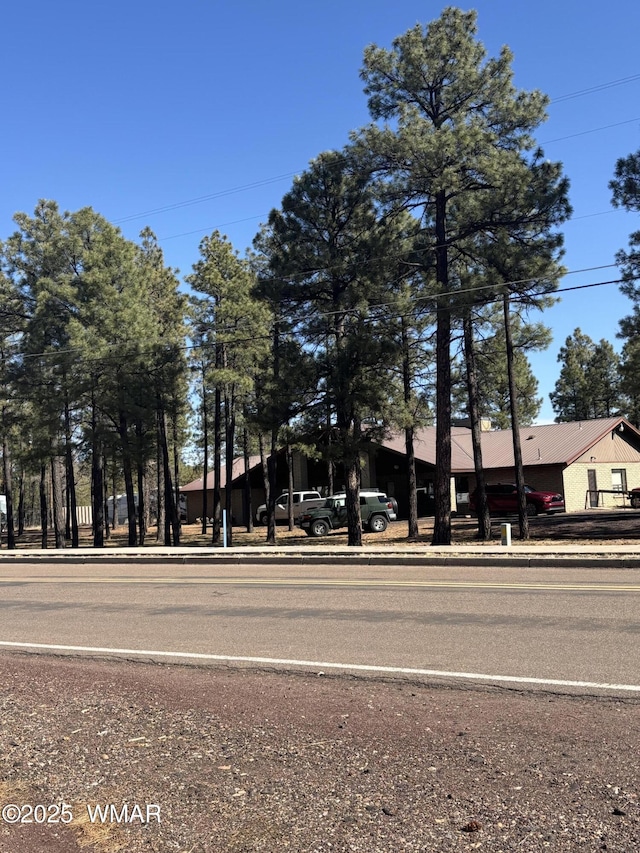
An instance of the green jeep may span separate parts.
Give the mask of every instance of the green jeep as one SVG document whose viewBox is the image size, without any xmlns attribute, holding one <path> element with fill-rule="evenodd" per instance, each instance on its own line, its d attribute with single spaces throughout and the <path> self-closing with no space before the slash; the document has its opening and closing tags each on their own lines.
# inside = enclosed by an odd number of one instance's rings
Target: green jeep
<svg viewBox="0 0 640 853">
<path fill-rule="evenodd" d="M 327 535 L 331 530 L 347 526 L 346 497 L 329 497 L 322 506 L 302 513 L 297 523 L 310 536 L 317 537 Z M 363 529 L 373 532 L 382 532 L 387 528 L 393 506 L 386 495 L 377 494 L 375 495 L 360 495 L 360 507 Z"/>
</svg>

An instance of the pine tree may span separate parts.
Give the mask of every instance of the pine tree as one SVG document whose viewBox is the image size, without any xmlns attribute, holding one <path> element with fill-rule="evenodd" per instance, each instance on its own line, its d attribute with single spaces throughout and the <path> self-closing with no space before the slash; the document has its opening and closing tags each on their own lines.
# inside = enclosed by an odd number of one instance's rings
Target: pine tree
<svg viewBox="0 0 640 853">
<path fill-rule="evenodd" d="M 547 99 L 538 92 L 518 92 L 512 84 L 511 52 L 505 47 L 497 59 L 486 60 L 484 48 L 476 39 L 476 13 L 450 8 L 423 30 L 419 24 L 395 40 L 391 52 L 371 45 L 366 51 L 363 73 L 372 118 L 395 121 L 393 125 L 368 126 L 355 137 L 359 147 L 370 154 L 371 169 L 388 177 L 388 200 L 418 213 L 429 248 L 424 254 L 423 265 L 434 269 L 438 288 L 436 344 L 437 391 L 436 400 L 437 455 L 436 460 L 436 509 L 433 544 L 450 543 L 451 407 L 451 344 L 455 278 L 451 265 L 474 234 L 485 234 L 499 227 L 508 234 L 511 228 L 536 219 L 536 210 L 524 210 L 523 197 L 533 178 L 532 167 L 538 165 L 532 133 L 544 119 Z M 504 211 L 500 205 L 509 191 L 519 202 Z"/>
<path fill-rule="evenodd" d="M 623 282 L 620 289 L 632 302 L 632 313 L 620 321 L 619 337 L 623 339 L 622 358 L 620 368 L 622 387 L 627 399 L 627 409 L 630 417 L 635 424 L 640 423 L 640 356 L 638 340 L 640 339 L 640 230 L 631 233 L 629 240 L 629 249 L 619 251 L 615 258 L 622 270 Z M 609 185 L 613 195 L 612 200 L 614 206 L 623 208 L 632 212 L 640 212 L 640 149 L 636 152 L 617 161 L 614 178 Z"/>
<path fill-rule="evenodd" d="M 399 389 L 394 369 L 398 363 L 398 345 L 389 334 L 389 303 L 395 291 L 389 276 L 390 268 L 384 259 L 396 256 L 400 244 L 397 231 L 379 216 L 372 183 L 347 153 L 326 152 L 313 161 L 309 169 L 297 178 L 282 202 L 282 209 L 271 212 L 268 227 L 257 244 L 267 258 L 270 275 L 280 284 L 280 302 L 296 336 L 306 351 L 313 352 L 317 373 L 317 394 L 314 408 L 316 429 L 332 433 L 333 460 L 344 467 L 347 495 L 348 545 L 361 545 L 362 535 L 359 501 L 361 453 L 366 443 L 391 423 L 391 407 Z"/>
<path fill-rule="evenodd" d="M 620 380 L 619 358 L 610 342 L 603 339 L 597 344 L 578 328 L 567 338 L 564 346 L 559 350 L 558 360 L 562 365 L 559 378 L 550 397 L 558 422 L 607 417 L 624 411 L 624 400 Z"/>
<path fill-rule="evenodd" d="M 233 463 L 236 453 L 236 429 L 248 396 L 253 392 L 256 374 L 267 350 L 268 313 L 263 305 L 253 297 L 255 278 L 248 262 L 240 258 L 226 237 L 216 231 L 200 243 L 201 259 L 193 266 L 194 272 L 187 280 L 195 291 L 204 295 L 193 299 L 194 320 L 202 354 L 206 345 L 213 351 L 213 358 L 208 360 L 204 379 L 214 387 L 214 515 L 213 542 L 219 541 L 219 514 L 220 454 L 222 442 L 225 448 L 225 470 L 226 474 L 225 507 L 228 520 L 228 544 L 232 543 L 232 497 Z"/>
</svg>

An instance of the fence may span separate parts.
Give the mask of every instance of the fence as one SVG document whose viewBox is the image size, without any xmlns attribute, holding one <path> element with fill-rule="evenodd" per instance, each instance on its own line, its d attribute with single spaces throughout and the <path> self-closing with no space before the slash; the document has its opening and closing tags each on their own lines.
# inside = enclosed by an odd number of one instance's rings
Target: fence
<svg viewBox="0 0 640 853">
<path fill-rule="evenodd" d="M 597 490 L 587 490 L 585 498 L 585 509 L 594 508 L 615 508 L 619 507 L 623 508 L 632 507 L 632 503 L 628 491 L 616 490 L 607 490 L 599 489 Z M 612 495 L 615 499 L 606 500 L 606 495 Z"/>
</svg>

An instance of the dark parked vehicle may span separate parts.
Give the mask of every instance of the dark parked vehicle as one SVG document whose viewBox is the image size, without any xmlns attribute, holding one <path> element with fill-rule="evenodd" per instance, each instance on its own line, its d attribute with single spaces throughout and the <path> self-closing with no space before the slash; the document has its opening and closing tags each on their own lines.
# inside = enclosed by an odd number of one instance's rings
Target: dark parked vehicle
<svg viewBox="0 0 640 853">
<path fill-rule="evenodd" d="M 308 509 L 319 506 L 323 503 L 324 499 L 319 492 L 309 490 L 292 492 L 292 497 L 294 521 L 300 516 L 300 514 Z M 288 520 L 288 505 L 289 495 L 287 491 L 276 499 L 275 516 L 276 522 Z M 267 507 L 265 503 L 257 507 L 255 514 L 256 521 L 266 526 L 268 519 Z"/>
<path fill-rule="evenodd" d="M 498 484 L 486 484 L 487 499 L 490 513 L 501 514 L 518 513 L 518 499 L 517 488 L 515 484 Z M 525 486 L 527 515 L 532 516 L 543 513 L 561 512 L 565 510 L 565 504 L 563 496 L 559 493 L 547 491 L 539 491 L 530 486 Z M 470 508 L 473 513 L 477 510 L 475 490 L 470 497 Z"/>
<path fill-rule="evenodd" d="M 631 504 L 632 508 L 640 508 L 640 487 L 636 487 L 629 492 L 629 497 Z"/>
<path fill-rule="evenodd" d="M 298 525 L 310 536 L 317 537 L 327 535 L 331 530 L 347 526 L 346 498 L 342 496 L 328 498 L 322 506 L 308 511 L 300 515 Z M 372 532 L 382 532 L 387 528 L 393 509 L 393 504 L 386 495 L 382 494 L 368 495 L 360 495 L 360 508 L 363 528 Z"/>
</svg>

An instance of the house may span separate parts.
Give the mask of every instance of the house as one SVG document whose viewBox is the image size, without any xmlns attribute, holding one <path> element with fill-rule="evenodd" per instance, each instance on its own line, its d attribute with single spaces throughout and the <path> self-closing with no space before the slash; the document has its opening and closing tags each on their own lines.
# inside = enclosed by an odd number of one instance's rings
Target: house
<svg viewBox="0 0 640 853">
<path fill-rule="evenodd" d="M 640 484 L 640 432 L 624 418 L 616 417 L 521 428 L 520 433 L 525 482 L 539 489 L 555 491 L 564 495 L 566 511 L 573 512 L 595 507 L 617 507 L 630 504 L 627 497 L 628 490 Z M 514 482 L 515 476 L 511 431 L 491 431 L 482 434 L 483 466 L 487 483 Z M 474 473 L 454 471 L 457 477 L 468 476 L 471 490 L 476 486 Z"/>
<path fill-rule="evenodd" d="M 629 489 L 640 485 L 640 432 L 621 416 L 603 419 L 526 427 L 520 430 L 525 482 L 539 489 L 557 491 L 564 495 L 567 511 L 578 511 L 590 507 L 610 507 L 628 505 L 626 495 Z M 404 433 L 396 433 L 380 443 L 372 442 L 362 456 L 362 488 L 378 488 L 397 499 L 401 518 L 408 515 L 407 467 Z M 453 511 L 464 512 L 468 510 L 469 495 L 476 486 L 471 431 L 467 426 L 453 426 L 451 434 L 452 460 L 451 498 Z M 513 482 L 515 477 L 512 430 L 483 430 L 481 438 L 486 483 Z M 253 509 L 265 500 L 260 458 L 255 456 L 250 458 L 247 475 L 242 458 L 235 461 L 231 487 L 233 514 L 236 523 L 243 523 L 247 512 L 244 490 L 245 476 L 249 479 Z M 434 426 L 416 430 L 414 441 L 417 485 L 423 513 L 433 492 L 436 450 L 436 431 Z M 293 459 L 293 479 L 295 489 L 315 489 L 324 494 L 328 493 L 328 473 L 326 463 L 295 452 Z M 202 516 L 203 480 L 199 479 L 181 488 L 181 492 L 187 496 L 187 518 L 190 523 Z M 284 492 L 288 486 L 288 473 L 284 449 L 278 451 L 278 488 Z M 207 475 L 208 518 L 212 515 L 213 493 L 213 472 Z M 222 468 L 222 500 L 224 506 L 225 472 Z M 336 489 L 345 486 L 337 479 Z"/>
</svg>

